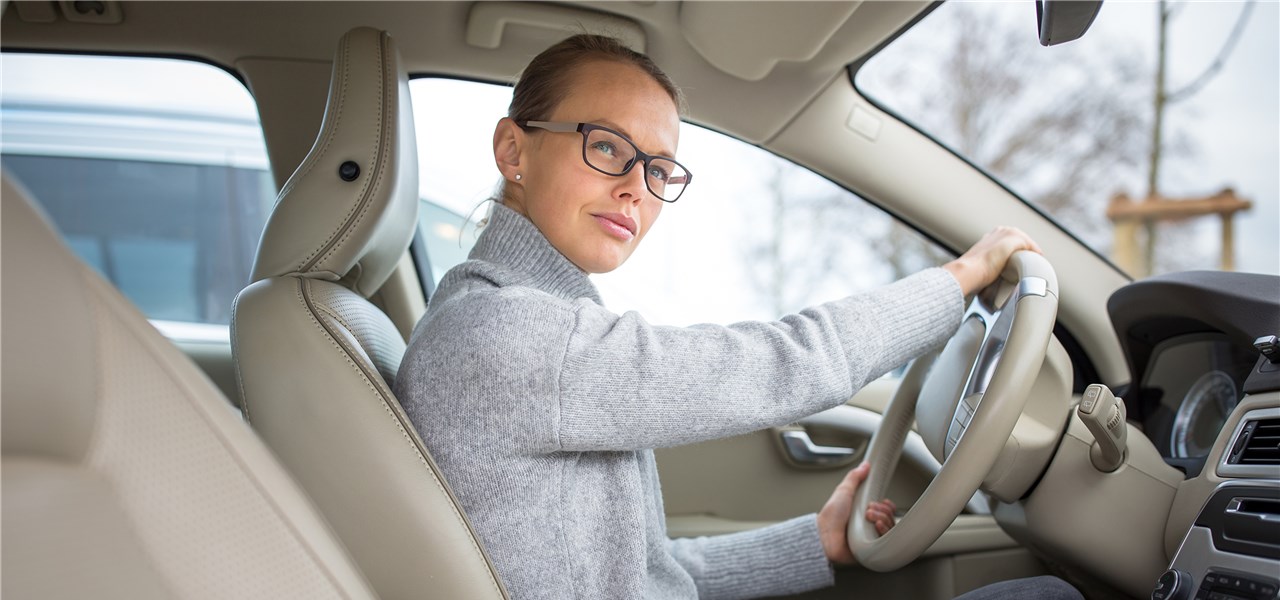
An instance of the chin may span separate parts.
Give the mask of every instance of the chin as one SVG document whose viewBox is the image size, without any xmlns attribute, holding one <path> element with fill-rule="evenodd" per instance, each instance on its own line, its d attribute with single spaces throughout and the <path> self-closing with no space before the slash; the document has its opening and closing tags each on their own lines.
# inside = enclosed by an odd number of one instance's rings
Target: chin
<svg viewBox="0 0 1280 600">
<path fill-rule="evenodd" d="M 629 257 L 629 252 L 625 255 L 619 256 L 611 254 L 603 255 L 598 255 L 592 259 L 578 263 L 581 268 L 588 273 L 593 274 L 603 274 L 611 272 L 623 265 Z"/>
<path fill-rule="evenodd" d="M 603 274 L 611 272 L 621 266 L 622 261 L 616 262 L 603 262 L 590 265 L 583 270 L 590 274 Z"/>
</svg>

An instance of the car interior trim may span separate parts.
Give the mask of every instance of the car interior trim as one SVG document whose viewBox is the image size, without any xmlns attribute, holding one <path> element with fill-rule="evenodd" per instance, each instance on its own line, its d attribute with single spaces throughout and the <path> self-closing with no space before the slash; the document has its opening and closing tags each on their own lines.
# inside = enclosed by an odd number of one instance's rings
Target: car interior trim
<svg viewBox="0 0 1280 600">
<path fill-rule="evenodd" d="M 1228 462 L 1233 454 L 1233 450 L 1238 444 L 1246 442 L 1241 437 L 1244 430 L 1248 423 L 1260 421 L 1264 419 L 1280 418 L 1280 407 L 1252 409 L 1246 412 L 1235 425 L 1216 467 L 1216 472 L 1220 477 L 1229 478 L 1280 478 L 1280 464 L 1262 465 L 1231 464 Z"/>
<path fill-rule="evenodd" d="M 1274 594 L 1277 584 L 1276 558 L 1280 555 L 1280 546 L 1275 543 L 1265 544 L 1243 542 L 1224 536 L 1224 519 L 1237 497 L 1267 497 L 1280 500 L 1280 481 L 1273 479 L 1228 480 L 1218 485 L 1200 510 L 1199 515 L 1182 540 L 1169 566 L 1169 570 L 1180 571 L 1189 577 L 1189 589 L 1204 589 L 1214 587 L 1206 584 L 1205 579 L 1211 573 L 1224 573 L 1250 580 L 1270 583 Z"/>
</svg>

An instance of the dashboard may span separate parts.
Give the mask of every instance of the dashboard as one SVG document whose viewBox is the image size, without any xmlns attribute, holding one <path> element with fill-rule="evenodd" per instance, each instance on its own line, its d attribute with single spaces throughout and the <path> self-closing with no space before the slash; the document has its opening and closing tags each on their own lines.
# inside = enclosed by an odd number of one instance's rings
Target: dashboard
<svg viewBox="0 0 1280 600">
<path fill-rule="evenodd" d="M 1170 338 L 1154 347 L 1150 368 L 1132 393 L 1138 404 L 1129 414 L 1142 414 L 1140 422 L 1142 430 L 1171 465 L 1190 476 L 1199 474 L 1224 425 L 1241 400 L 1245 381 L 1259 356 L 1253 347 L 1235 343 L 1222 332 L 1184 334 Z"/>
<path fill-rule="evenodd" d="M 1280 277 L 1222 272 L 1186 272 L 1155 277 L 1121 288 L 1109 300 L 1108 309 L 1130 366 L 1133 383 L 1121 392 L 1132 424 L 1147 436 L 1167 464 L 1184 473 L 1166 529 L 1166 543 L 1172 557 L 1168 569 L 1153 586 L 1152 600 L 1280 599 L 1280 353 L 1275 336 L 1280 335 Z"/>
<path fill-rule="evenodd" d="M 1108 310 L 1124 349 L 1134 384 L 1121 391 L 1131 421 L 1140 428 L 1170 465 L 1193 477 L 1199 475 L 1226 422 L 1244 396 L 1246 384 L 1260 359 L 1255 340 L 1280 333 L 1280 276 L 1208 271 L 1194 271 L 1151 277 L 1120 289 L 1109 299 Z M 1280 373 L 1259 373 L 1259 383 L 1280 386 Z"/>
</svg>

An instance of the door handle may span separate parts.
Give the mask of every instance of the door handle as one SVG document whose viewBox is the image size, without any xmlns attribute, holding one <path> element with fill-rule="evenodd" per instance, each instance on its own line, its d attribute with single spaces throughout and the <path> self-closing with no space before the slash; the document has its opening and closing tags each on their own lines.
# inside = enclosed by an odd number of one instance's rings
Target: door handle
<svg viewBox="0 0 1280 600">
<path fill-rule="evenodd" d="M 830 466 L 838 466 L 852 462 L 858 450 L 845 447 L 816 445 L 812 440 L 807 432 L 803 430 L 784 430 L 779 432 L 781 444 L 792 461 L 799 465 L 823 467 Z"/>
</svg>

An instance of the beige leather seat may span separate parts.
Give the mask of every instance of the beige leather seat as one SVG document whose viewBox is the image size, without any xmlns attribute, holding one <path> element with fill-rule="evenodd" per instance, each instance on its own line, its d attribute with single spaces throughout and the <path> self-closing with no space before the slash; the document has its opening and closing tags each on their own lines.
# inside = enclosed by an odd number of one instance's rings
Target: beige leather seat
<svg viewBox="0 0 1280 600">
<path fill-rule="evenodd" d="M 382 598 L 501 598 L 507 596 L 453 496 L 391 390 L 406 343 L 386 315 L 366 299 L 385 282 L 410 243 L 417 221 L 418 189 L 416 152 L 407 81 L 392 39 L 383 32 L 360 27 L 344 35 L 337 49 L 325 115 L 316 143 L 286 185 L 264 231 L 251 284 L 237 298 L 232 320 L 233 350 L 248 420 L 312 497 Z"/>
<path fill-rule="evenodd" d="M 100 598 L 372 598 L 371 590 L 306 497 L 208 379 L 179 350 L 162 337 L 132 305 L 71 253 L 21 190 L 6 176 L 0 185 L 3 289 L 2 480 L 2 596 L 7 599 Z"/>
</svg>

